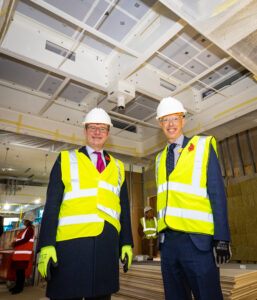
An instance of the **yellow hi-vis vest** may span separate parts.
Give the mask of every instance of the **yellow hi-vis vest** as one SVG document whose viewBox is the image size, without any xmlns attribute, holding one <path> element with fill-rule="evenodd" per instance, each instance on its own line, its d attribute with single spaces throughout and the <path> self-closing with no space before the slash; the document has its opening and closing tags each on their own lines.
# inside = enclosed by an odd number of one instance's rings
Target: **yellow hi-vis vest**
<svg viewBox="0 0 257 300">
<path fill-rule="evenodd" d="M 152 237 L 153 238 L 157 238 L 157 221 L 155 217 L 151 219 L 147 219 L 144 217 L 140 219 L 141 224 L 143 228 L 143 232 L 144 232 L 146 238 L 149 239 Z"/>
<path fill-rule="evenodd" d="M 211 143 L 216 151 L 216 140 L 211 136 L 206 137 L 194 136 L 182 151 L 175 168 L 171 173 L 167 182 L 166 175 L 166 165 L 167 147 L 157 155 L 156 160 L 157 203 L 157 212 L 158 232 L 168 227 L 180 231 L 195 233 L 214 235 L 214 230 L 213 215 L 209 197 L 207 193 L 207 173 L 210 145 Z"/>
<path fill-rule="evenodd" d="M 65 186 L 58 219 L 58 223 L 56 241 L 61 241 L 84 237 L 97 236 L 103 231 L 104 221 L 111 223 L 119 233 L 121 227 L 119 219 L 121 210 L 120 203 L 120 190 L 125 178 L 124 166 L 122 162 L 110 156 L 110 162 L 101 174 L 100 174 L 89 158 L 83 153 L 77 150 L 73 151 L 61 151 L 61 162 L 62 180 Z"/>
</svg>

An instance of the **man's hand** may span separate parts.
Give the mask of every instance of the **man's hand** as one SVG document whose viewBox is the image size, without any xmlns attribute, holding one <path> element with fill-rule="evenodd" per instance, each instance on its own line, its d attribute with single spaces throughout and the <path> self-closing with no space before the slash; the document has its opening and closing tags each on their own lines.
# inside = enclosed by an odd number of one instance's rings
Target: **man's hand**
<svg viewBox="0 0 257 300">
<path fill-rule="evenodd" d="M 231 257 L 231 253 L 230 246 L 228 241 L 220 241 L 214 240 L 213 243 L 213 250 L 215 258 L 216 265 L 217 265 L 229 262 L 229 261 Z"/>
<path fill-rule="evenodd" d="M 46 278 L 47 281 L 51 279 L 51 275 L 50 270 L 51 265 L 54 267 L 58 266 L 57 261 L 56 251 L 54 246 L 47 246 L 42 248 L 41 248 L 39 260 L 38 265 L 38 269 L 40 273 L 43 278 Z"/>
<path fill-rule="evenodd" d="M 123 267 L 123 271 L 126 272 L 127 272 L 129 267 L 130 267 L 132 260 L 133 255 L 132 248 L 130 245 L 126 245 L 122 247 L 121 260 L 124 265 Z"/>
</svg>

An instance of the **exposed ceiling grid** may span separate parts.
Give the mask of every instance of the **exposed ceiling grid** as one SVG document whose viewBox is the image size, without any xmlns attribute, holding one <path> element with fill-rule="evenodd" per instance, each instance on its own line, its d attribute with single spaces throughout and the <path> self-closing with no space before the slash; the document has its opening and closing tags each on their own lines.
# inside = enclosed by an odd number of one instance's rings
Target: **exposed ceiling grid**
<svg viewBox="0 0 257 300">
<path fill-rule="evenodd" d="M 159 125 L 155 118 L 157 105 L 162 97 L 174 96 L 181 100 L 191 114 L 187 116 L 188 131 L 193 134 L 199 130 L 203 133 L 205 127 L 215 132 L 215 126 L 241 117 L 239 124 L 233 126 L 238 131 L 245 130 L 244 115 L 257 108 L 255 99 L 257 91 L 257 82 L 253 80 L 253 75 L 246 70 L 250 60 L 253 63 L 257 46 L 255 25 L 251 23 L 245 28 L 240 28 L 240 35 L 230 30 L 240 18 L 240 9 L 245 12 L 250 0 L 244 5 L 240 0 L 240 7 L 230 7 L 214 16 L 211 15 L 222 1 L 208 0 L 191 1 L 173 0 L 72 0 L 16 0 L 17 6 L 11 6 L 5 15 L 0 15 L 0 42 L 0 131 L 22 132 L 22 127 L 27 135 L 33 135 L 33 142 L 29 142 L 24 136 L 20 139 L 17 151 L 24 147 L 23 161 L 13 165 L 15 170 L 7 175 L 29 176 L 34 172 L 36 177 L 43 179 L 41 172 L 30 167 L 30 171 L 24 173 L 28 168 L 29 151 L 50 153 L 57 150 L 76 148 L 75 139 L 73 145 L 58 141 L 58 134 L 51 147 L 46 146 L 53 137 L 49 134 L 49 140 L 42 142 L 42 134 L 48 132 L 47 122 L 56 122 L 56 128 L 51 128 L 51 132 L 58 132 L 62 126 L 71 126 L 67 135 L 71 142 L 76 128 L 82 130 L 82 121 L 86 113 L 95 106 L 106 108 L 114 120 L 124 124 L 119 128 L 115 126 L 112 130 L 111 150 L 131 163 L 148 164 L 161 145 Z M 135 96 L 126 101 L 125 110 L 119 110 L 117 102 L 109 100 L 108 93 L 117 80 L 133 85 L 135 89 Z M 15 157 L 14 139 L 18 140 L 18 134 L 14 137 L 9 134 L 0 143 L 1 149 L 5 149 L 8 142 Z M 16 25 L 22 30 L 23 36 L 32 35 L 24 40 L 26 44 L 12 42 L 19 38 L 13 31 Z M 22 113 L 28 113 L 33 117 L 37 117 L 38 122 L 29 125 L 23 121 Z M 36 43 L 40 50 L 40 57 L 34 56 L 28 50 L 33 48 Z M 51 52 L 44 47 L 48 42 L 58 49 Z M 212 116 L 224 115 L 224 120 L 216 119 Z M 253 127 L 253 116 L 247 126 Z M 221 45 L 233 45 L 232 50 Z M 12 164 L 8 160 L 8 168 L 12 169 Z M 44 158 L 39 165 L 44 168 Z M 248 22 L 255 22 L 252 15 Z M 206 122 L 206 111 L 210 119 Z M 221 135 L 222 127 L 216 133 Z M 96 83 L 95 76 L 101 78 Z M 39 149 L 35 147 L 38 139 Z M 234 75 L 235 81 L 229 81 Z M 39 130 L 32 133 L 34 127 Z M 60 143 L 56 149 L 54 143 Z M 36 30 L 29 30 L 34 25 Z M 47 61 L 50 56 L 53 62 Z M 228 29 L 222 27 L 223 22 Z M 196 118 L 199 125 L 195 126 Z M 225 35 L 219 36 L 219 31 Z M 147 152 L 148 157 L 143 158 Z"/>
</svg>

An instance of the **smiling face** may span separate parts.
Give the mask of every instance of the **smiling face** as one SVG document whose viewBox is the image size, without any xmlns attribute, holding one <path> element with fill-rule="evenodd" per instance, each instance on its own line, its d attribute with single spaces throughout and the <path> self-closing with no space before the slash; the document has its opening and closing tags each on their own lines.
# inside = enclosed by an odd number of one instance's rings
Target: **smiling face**
<svg viewBox="0 0 257 300">
<path fill-rule="evenodd" d="M 105 124 L 93 123 L 89 123 L 91 124 L 87 124 L 84 130 L 84 134 L 86 138 L 87 142 L 87 145 L 91 147 L 93 149 L 97 151 L 98 151 L 102 150 L 106 141 L 110 135 L 109 126 Z"/>
<path fill-rule="evenodd" d="M 182 113 L 180 114 L 174 114 L 165 116 L 159 119 L 159 123 L 164 133 L 168 140 L 171 144 L 175 142 L 180 135 L 182 134 L 184 125 L 186 121 Z"/>
</svg>

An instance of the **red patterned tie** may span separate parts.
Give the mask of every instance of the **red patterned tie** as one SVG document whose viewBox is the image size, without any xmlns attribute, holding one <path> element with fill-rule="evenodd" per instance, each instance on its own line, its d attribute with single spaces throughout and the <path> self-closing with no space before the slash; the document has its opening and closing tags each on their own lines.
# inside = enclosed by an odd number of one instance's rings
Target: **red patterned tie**
<svg viewBox="0 0 257 300">
<path fill-rule="evenodd" d="M 93 153 L 98 155 L 97 164 L 97 166 L 96 167 L 100 174 L 105 168 L 105 167 L 101 154 L 101 152 L 94 151 Z"/>
</svg>

